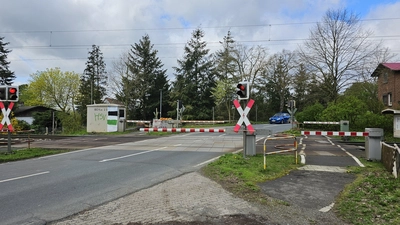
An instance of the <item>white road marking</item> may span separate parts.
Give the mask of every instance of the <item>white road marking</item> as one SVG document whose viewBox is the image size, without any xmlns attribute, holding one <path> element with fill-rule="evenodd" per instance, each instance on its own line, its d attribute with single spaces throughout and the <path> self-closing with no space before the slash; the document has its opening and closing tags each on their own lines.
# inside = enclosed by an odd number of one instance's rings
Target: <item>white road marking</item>
<svg viewBox="0 0 400 225">
<path fill-rule="evenodd" d="M 149 153 L 154 151 L 158 151 L 166 148 L 168 147 L 162 147 L 162 148 L 150 150 L 137 153 L 127 155 L 113 158 L 107 159 L 105 159 L 98 162 L 104 162 L 116 160 L 124 158 L 126 158 L 138 155 Z"/>
<path fill-rule="evenodd" d="M 192 167 L 199 167 L 203 165 L 207 164 L 220 158 L 220 156 L 213 158 L 209 160 L 205 161 L 194 166 Z"/>
<path fill-rule="evenodd" d="M 216 157 L 215 157 L 211 159 L 198 164 L 192 167 L 199 167 L 209 163 L 216 160 L 220 158 L 220 156 Z M 242 149 L 240 149 L 234 152 L 232 153 L 236 154 L 244 150 Z"/>
<path fill-rule="evenodd" d="M 49 171 L 45 171 L 47 172 L 44 172 L 33 174 L 22 176 L 8 179 L 4 180 L 0 180 L 0 183 L 11 181 L 22 179 L 31 177 L 45 174 L 49 173 Z"/>
<path fill-rule="evenodd" d="M 324 207 L 319 210 L 321 212 L 327 212 L 331 210 L 335 203 L 333 203 L 328 206 Z"/>
<path fill-rule="evenodd" d="M 365 167 L 363 163 L 356 157 L 349 152 L 347 151 L 339 145 L 337 145 L 338 147 L 351 157 L 353 158 L 360 167 Z"/>
</svg>

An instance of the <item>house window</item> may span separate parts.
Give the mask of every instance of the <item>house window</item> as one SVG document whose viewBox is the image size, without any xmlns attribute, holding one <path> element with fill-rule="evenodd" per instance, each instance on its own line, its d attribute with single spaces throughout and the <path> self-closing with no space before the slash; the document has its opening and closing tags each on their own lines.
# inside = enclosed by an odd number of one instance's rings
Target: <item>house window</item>
<svg viewBox="0 0 400 225">
<path fill-rule="evenodd" d="M 388 82 L 388 73 L 386 70 L 383 75 L 383 82 L 386 83 Z"/>
<path fill-rule="evenodd" d="M 392 97 L 391 95 L 393 94 L 389 93 L 385 95 L 383 95 L 383 102 L 385 106 L 392 106 Z"/>
<path fill-rule="evenodd" d="M 125 110 L 123 109 L 119 109 L 119 116 L 120 118 L 124 118 L 125 117 L 124 113 L 125 115 Z"/>
</svg>

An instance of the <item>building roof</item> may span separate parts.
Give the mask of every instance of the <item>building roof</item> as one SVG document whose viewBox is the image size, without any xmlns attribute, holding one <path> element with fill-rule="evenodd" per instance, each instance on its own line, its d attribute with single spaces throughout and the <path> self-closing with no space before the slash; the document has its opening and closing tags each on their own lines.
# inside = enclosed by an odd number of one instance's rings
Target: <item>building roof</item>
<svg viewBox="0 0 400 225">
<path fill-rule="evenodd" d="M 29 111 L 43 111 L 50 110 L 54 111 L 56 110 L 47 107 L 41 106 L 19 106 L 14 110 L 14 114 L 17 116 L 19 114 Z"/>
<path fill-rule="evenodd" d="M 115 99 L 109 98 L 108 97 L 104 99 L 104 103 L 107 104 L 112 104 L 123 105 L 123 103 L 122 102 Z"/>
<path fill-rule="evenodd" d="M 372 77 L 376 77 L 379 76 L 379 71 L 383 69 L 383 68 L 387 68 L 393 71 L 400 71 L 400 63 L 380 63 L 378 66 L 371 75 Z"/>
<path fill-rule="evenodd" d="M 399 71 L 400 69 L 400 63 L 382 63 L 382 65 L 390 69 L 395 71 Z"/>
</svg>

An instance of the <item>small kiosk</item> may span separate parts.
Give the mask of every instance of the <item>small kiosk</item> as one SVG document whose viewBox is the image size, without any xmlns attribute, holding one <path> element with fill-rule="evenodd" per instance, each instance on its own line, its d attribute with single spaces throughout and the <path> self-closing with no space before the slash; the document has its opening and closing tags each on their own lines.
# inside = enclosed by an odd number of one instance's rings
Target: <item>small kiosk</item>
<svg viewBox="0 0 400 225">
<path fill-rule="evenodd" d="M 91 105 L 87 105 L 87 133 L 94 132 L 121 132 L 125 131 L 126 117 L 126 110 L 123 105 L 113 104 L 95 104 Z"/>
</svg>

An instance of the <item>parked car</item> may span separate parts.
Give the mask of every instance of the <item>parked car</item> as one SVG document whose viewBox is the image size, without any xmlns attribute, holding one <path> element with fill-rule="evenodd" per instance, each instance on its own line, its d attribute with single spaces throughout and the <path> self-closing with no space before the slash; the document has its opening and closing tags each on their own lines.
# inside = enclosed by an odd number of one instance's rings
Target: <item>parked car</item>
<svg viewBox="0 0 400 225">
<path fill-rule="evenodd" d="M 270 125 L 271 124 L 275 124 L 273 123 L 278 124 L 289 123 L 290 121 L 290 114 L 286 113 L 276 113 L 275 115 L 269 118 Z"/>
</svg>

